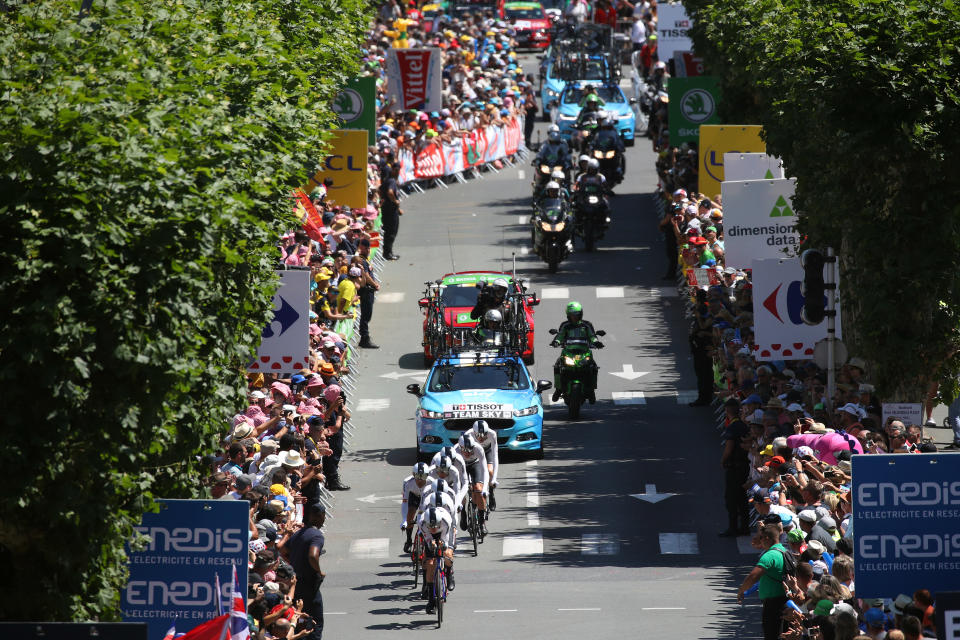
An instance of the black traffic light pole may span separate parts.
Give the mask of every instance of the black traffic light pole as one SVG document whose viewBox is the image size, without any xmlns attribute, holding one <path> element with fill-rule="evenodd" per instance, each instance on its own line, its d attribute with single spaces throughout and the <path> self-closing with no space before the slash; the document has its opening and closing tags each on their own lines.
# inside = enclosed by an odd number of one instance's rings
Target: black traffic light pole
<svg viewBox="0 0 960 640">
<path fill-rule="evenodd" d="M 835 394 L 836 384 L 835 344 L 836 338 L 836 320 L 835 301 L 837 280 L 836 275 L 836 261 L 833 248 L 827 246 L 826 272 L 825 285 L 827 301 L 826 317 L 827 321 L 828 370 L 827 381 L 827 396 L 826 409 L 831 415 L 833 411 L 832 400 Z"/>
<path fill-rule="evenodd" d="M 804 296 L 804 306 L 801 316 L 805 324 L 818 325 L 826 318 L 827 324 L 828 367 L 826 409 L 832 412 L 832 399 L 836 390 L 835 371 L 835 356 L 836 322 L 835 299 L 837 283 L 836 272 L 836 261 L 834 250 L 828 246 L 825 257 L 820 250 L 810 249 L 803 252 L 801 260 L 804 271 L 804 277 L 801 290 Z"/>
</svg>

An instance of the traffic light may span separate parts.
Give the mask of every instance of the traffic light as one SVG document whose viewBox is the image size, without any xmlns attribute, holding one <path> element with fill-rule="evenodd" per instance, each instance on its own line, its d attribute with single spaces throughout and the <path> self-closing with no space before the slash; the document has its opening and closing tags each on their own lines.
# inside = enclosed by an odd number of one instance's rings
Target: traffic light
<svg viewBox="0 0 960 640">
<path fill-rule="evenodd" d="M 810 249 L 803 252 L 800 259 L 804 270 L 804 276 L 801 288 L 801 292 L 805 298 L 801 318 L 807 325 L 818 325 L 823 321 L 826 315 L 826 302 L 825 293 L 827 288 L 824 278 L 824 268 L 826 261 L 823 253 L 815 249 Z"/>
</svg>

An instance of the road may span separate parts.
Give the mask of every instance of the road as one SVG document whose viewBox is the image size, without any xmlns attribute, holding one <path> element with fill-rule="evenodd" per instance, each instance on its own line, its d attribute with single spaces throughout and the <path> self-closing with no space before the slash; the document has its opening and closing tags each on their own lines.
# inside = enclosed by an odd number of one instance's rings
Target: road
<svg viewBox="0 0 960 640">
<path fill-rule="evenodd" d="M 664 266 L 651 193 L 655 185 L 654 156 L 645 138 L 627 152 L 628 176 L 613 200 L 613 222 L 597 253 L 576 253 L 552 276 L 535 255 L 527 255 L 530 176 L 529 164 L 405 199 L 396 250 L 402 259 L 387 265 L 370 332 L 381 349 L 363 351 L 354 366 L 359 372 L 352 433 L 342 475 L 353 490 L 337 494 L 332 518 L 328 520 L 324 594 L 329 638 L 377 638 L 386 630 L 434 630 L 435 621 L 414 596 L 399 526 L 399 486 L 415 460 L 414 397 L 405 392 L 406 384 L 424 379 L 418 301 L 425 283 L 453 270 L 510 267 L 514 253 L 518 272 L 544 300 L 537 309 L 534 377 L 551 379 L 556 351 L 549 349 L 547 328 L 559 325 L 568 299 L 582 301 L 586 318 L 607 331 L 606 348 L 596 354 L 601 368 L 597 405 L 585 407 L 579 422 L 568 423 L 563 405 L 547 407 L 544 434 L 546 457 L 538 462 L 512 457 L 502 464 L 499 508 L 490 521 L 490 533 L 477 558 L 457 554 L 457 588 L 448 601 L 443 628 L 459 639 L 588 636 L 592 638 L 646 637 L 666 632 L 681 638 L 759 638 L 759 600 L 740 608 L 734 591 L 756 556 L 744 539 L 717 538 L 726 523 L 722 503 L 719 441 L 712 410 L 687 408 L 695 382 L 688 352 L 681 300 L 661 279 Z M 643 501 L 653 492 L 671 495 Z"/>
</svg>

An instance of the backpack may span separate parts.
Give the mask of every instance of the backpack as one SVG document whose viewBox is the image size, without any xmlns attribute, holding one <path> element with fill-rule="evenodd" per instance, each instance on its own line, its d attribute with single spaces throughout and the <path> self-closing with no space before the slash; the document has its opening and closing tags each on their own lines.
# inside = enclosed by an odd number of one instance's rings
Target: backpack
<svg viewBox="0 0 960 640">
<path fill-rule="evenodd" d="M 787 552 L 781 549 L 774 549 L 782 554 L 783 560 L 783 577 L 784 581 L 788 577 L 796 577 L 798 564 L 797 557 L 791 552 Z"/>
</svg>

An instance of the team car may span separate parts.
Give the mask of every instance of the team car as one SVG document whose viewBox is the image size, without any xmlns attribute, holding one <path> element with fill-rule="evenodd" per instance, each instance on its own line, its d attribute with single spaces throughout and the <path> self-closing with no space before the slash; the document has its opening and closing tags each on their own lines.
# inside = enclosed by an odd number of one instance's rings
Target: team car
<svg viewBox="0 0 960 640">
<path fill-rule="evenodd" d="M 575 74 L 577 78 L 573 82 L 580 81 L 598 83 L 602 83 L 611 73 L 606 56 L 576 53 L 563 59 L 551 58 L 546 61 L 541 70 L 540 100 L 544 107 L 543 111 L 545 120 L 550 120 L 550 112 L 551 104 L 558 101 L 563 90 L 570 81 L 563 78 L 569 76 L 569 69 L 574 66 L 581 71 Z M 565 65 L 567 69 L 561 69 Z"/>
<path fill-rule="evenodd" d="M 633 146 L 636 118 L 632 108 L 633 99 L 628 101 L 618 85 L 611 83 L 594 85 L 596 93 L 604 103 L 600 108 L 616 120 L 615 126 L 625 146 Z M 584 97 L 584 89 L 589 82 L 567 83 L 567 85 L 551 108 L 551 120 L 558 125 L 562 137 L 568 141 L 575 130 L 574 126 L 582 107 L 581 102 Z"/>
<path fill-rule="evenodd" d="M 520 357 L 500 351 L 454 351 L 437 357 L 423 386 L 416 384 L 407 385 L 407 391 L 419 398 L 415 415 L 418 459 L 426 460 L 443 447 L 456 444 L 461 435 L 477 420 L 483 419 L 496 431 L 498 446 L 503 450 L 529 452 L 535 457 L 543 457 L 543 408 L 540 393 L 553 387 L 549 380 L 535 381 Z"/>
<path fill-rule="evenodd" d="M 426 290 L 417 303 L 424 313 L 423 332 L 424 361 L 428 365 L 441 353 L 452 347 L 469 346 L 472 335 L 478 323 L 477 319 L 471 319 L 470 314 L 477 301 L 479 288 L 485 283 L 491 283 L 499 277 L 508 280 L 510 289 L 508 296 L 517 308 L 520 316 L 516 318 L 516 326 L 522 328 L 526 334 L 521 355 L 528 364 L 534 363 L 534 308 L 540 301 L 535 294 L 527 292 L 522 280 L 515 279 L 511 274 L 491 271 L 463 271 L 444 275 L 441 279 L 426 283 Z"/>
<path fill-rule="evenodd" d="M 500 17 L 509 23 L 514 30 L 518 48 L 535 49 L 546 49 L 550 44 L 550 33 L 551 23 L 545 12 L 543 6 L 538 2 L 523 1 L 505 2 L 500 9 Z"/>
</svg>

